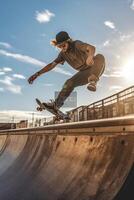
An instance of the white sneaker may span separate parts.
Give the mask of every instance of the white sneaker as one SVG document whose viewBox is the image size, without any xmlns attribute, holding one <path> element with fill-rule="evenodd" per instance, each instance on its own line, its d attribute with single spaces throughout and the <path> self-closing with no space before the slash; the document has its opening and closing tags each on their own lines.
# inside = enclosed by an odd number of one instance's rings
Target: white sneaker
<svg viewBox="0 0 134 200">
<path fill-rule="evenodd" d="M 87 89 L 94 92 L 96 91 L 96 87 L 97 83 L 94 81 L 90 81 L 88 85 L 87 84 Z"/>
</svg>

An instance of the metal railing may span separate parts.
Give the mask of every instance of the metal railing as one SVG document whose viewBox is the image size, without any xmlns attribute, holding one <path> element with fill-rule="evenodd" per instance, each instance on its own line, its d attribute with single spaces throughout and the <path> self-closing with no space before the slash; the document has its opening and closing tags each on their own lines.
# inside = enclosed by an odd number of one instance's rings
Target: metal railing
<svg viewBox="0 0 134 200">
<path fill-rule="evenodd" d="M 134 114 L 134 86 L 132 86 L 120 92 L 108 97 L 96 102 L 89 105 L 79 112 L 79 117 L 80 121 L 87 120 L 98 119 L 114 117 L 120 116 L 124 116 L 130 114 Z"/>
</svg>

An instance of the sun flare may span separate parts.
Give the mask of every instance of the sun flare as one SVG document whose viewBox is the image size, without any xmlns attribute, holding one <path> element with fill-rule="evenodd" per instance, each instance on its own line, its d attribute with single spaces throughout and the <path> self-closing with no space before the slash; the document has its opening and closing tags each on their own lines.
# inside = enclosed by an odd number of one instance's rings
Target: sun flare
<svg viewBox="0 0 134 200">
<path fill-rule="evenodd" d="M 125 77 L 127 81 L 134 82 L 134 57 L 132 58 L 133 57 L 129 58 L 125 64 L 124 64 L 122 72 L 123 77 Z"/>
</svg>

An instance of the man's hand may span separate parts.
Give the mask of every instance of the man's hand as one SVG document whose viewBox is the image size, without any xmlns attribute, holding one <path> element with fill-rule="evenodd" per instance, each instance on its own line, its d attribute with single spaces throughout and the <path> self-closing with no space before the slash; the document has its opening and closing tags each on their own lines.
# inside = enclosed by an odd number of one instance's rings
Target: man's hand
<svg viewBox="0 0 134 200">
<path fill-rule="evenodd" d="M 28 80 L 29 84 L 32 84 L 34 80 L 38 77 L 38 73 L 36 73 L 32 75 Z"/>
<path fill-rule="evenodd" d="M 88 56 L 87 61 L 86 59 L 86 63 L 88 66 L 92 66 L 94 63 L 93 56 Z"/>
<path fill-rule="evenodd" d="M 38 72 L 37 72 L 31 76 L 28 80 L 29 84 L 32 84 L 35 79 L 39 76 L 53 69 L 58 63 L 53 62 L 51 63 L 50 63 L 44 67 Z"/>
</svg>

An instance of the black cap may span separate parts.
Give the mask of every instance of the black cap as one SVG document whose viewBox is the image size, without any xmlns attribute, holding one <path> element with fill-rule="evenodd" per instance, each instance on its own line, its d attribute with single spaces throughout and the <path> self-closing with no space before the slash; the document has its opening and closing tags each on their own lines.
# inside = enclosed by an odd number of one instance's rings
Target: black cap
<svg viewBox="0 0 134 200">
<path fill-rule="evenodd" d="M 70 37 L 68 33 L 64 31 L 59 32 L 56 36 L 56 41 L 57 45 L 70 39 Z"/>
</svg>

